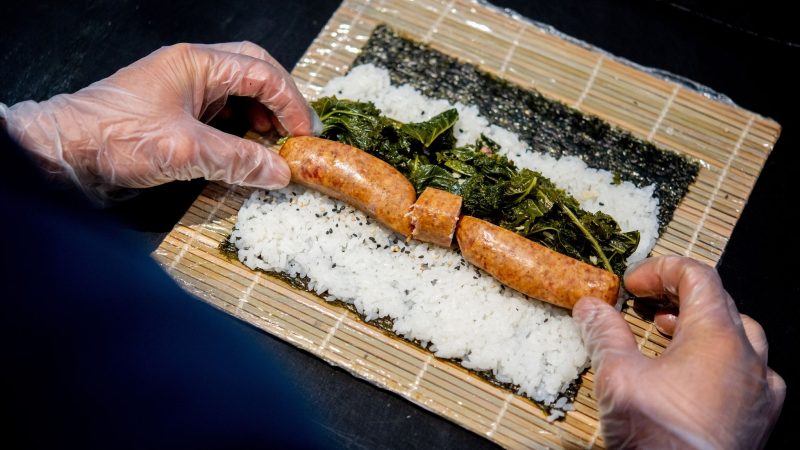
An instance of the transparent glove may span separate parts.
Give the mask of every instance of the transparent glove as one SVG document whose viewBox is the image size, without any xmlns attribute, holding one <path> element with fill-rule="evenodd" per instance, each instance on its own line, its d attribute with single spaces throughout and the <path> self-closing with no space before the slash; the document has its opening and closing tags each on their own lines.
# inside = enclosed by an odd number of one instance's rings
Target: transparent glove
<svg viewBox="0 0 800 450">
<path fill-rule="evenodd" d="M 45 169 L 54 174 L 70 178 L 94 198 L 103 201 L 118 188 L 144 188 L 175 180 L 202 178 L 269 189 L 286 185 L 290 177 L 288 166 L 277 154 L 258 144 L 220 131 L 204 124 L 224 106 L 229 95 L 251 97 L 258 101 L 249 113 L 254 128 L 263 132 L 275 127 L 281 134 L 302 135 L 319 134 L 322 128 L 318 117 L 306 102 L 286 70 L 262 48 L 250 42 L 238 42 L 207 45 L 179 44 L 162 48 L 116 73 L 73 94 L 62 94 L 42 102 L 25 101 L 8 108 L 0 105 L 0 115 L 5 117 L 9 134 L 39 157 Z"/>
<path fill-rule="evenodd" d="M 588 298 L 581 299 L 573 310 L 573 317 L 579 325 L 596 372 L 594 387 L 600 412 L 603 436 L 609 448 L 695 448 L 746 449 L 763 447 L 782 407 L 786 387 L 782 378 L 767 366 L 767 343 L 764 331 L 755 320 L 740 315 L 714 268 L 684 257 L 660 257 L 648 259 L 629 269 L 625 277 L 625 287 L 636 296 L 669 300 L 680 308 L 676 320 L 663 315 L 659 320 L 663 329 L 674 332 L 674 339 L 660 357 L 651 359 L 641 355 L 628 325 L 615 309 L 599 300 Z"/>
</svg>

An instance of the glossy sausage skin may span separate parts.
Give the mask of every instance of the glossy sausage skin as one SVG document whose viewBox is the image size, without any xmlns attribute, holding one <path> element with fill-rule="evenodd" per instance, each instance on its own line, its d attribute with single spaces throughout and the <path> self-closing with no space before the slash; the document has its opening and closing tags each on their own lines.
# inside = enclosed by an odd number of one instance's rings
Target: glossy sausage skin
<svg viewBox="0 0 800 450">
<path fill-rule="evenodd" d="M 423 192 L 409 210 L 408 214 L 411 220 L 412 238 L 444 247 L 450 247 L 458 220 L 460 216 L 462 203 L 462 197 L 439 189 L 428 187 Z"/>
<path fill-rule="evenodd" d="M 551 250 L 511 231 L 472 216 L 463 216 L 459 222 L 456 231 L 456 238 L 463 257 L 469 262 L 486 271 L 503 284 L 531 297 L 569 309 L 583 296 L 594 296 L 612 305 L 616 303 L 619 290 L 619 279 L 615 274 Z"/>
<path fill-rule="evenodd" d="M 357 148 L 334 141 L 315 137 L 303 136 L 289 138 L 280 149 L 280 154 L 287 162 L 290 168 L 292 181 L 312 188 L 329 196 L 346 202 L 371 216 L 389 228 L 407 237 L 411 236 L 410 218 L 405 214 L 416 199 L 416 193 L 412 185 L 402 174 L 389 164 Z"/>
</svg>

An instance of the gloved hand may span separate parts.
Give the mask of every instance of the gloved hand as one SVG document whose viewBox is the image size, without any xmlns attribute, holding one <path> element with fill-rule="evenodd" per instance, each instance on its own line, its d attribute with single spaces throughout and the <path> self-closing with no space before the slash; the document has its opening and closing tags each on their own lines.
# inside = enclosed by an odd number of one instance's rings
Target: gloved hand
<svg viewBox="0 0 800 450">
<path fill-rule="evenodd" d="M 0 105 L 0 116 L 5 116 L 9 134 L 40 157 L 46 170 L 57 175 L 68 176 L 92 196 L 102 201 L 117 187 L 138 188 L 148 187 L 174 180 L 201 178 L 270 189 L 285 186 L 291 177 L 288 167 L 280 157 L 263 146 L 217 130 L 197 120 L 209 121 L 223 106 L 229 95 L 253 97 L 261 104 L 249 112 L 254 129 L 264 132 L 274 126 L 283 134 L 299 135 L 320 134 L 322 127 L 319 118 L 308 105 L 285 69 L 262 48 L 250 42 L 239 42 L 207 45 L 179 44 L 162 48 L 116 73 L 73 94 L 62 94 L 40 103 L 25 101 L 6 109 Z"/>
<path fill-rule="evenodd" d="M 780 412 L 787 389 L 783 379 L 767 366 L 767 341 L 763 330 L 754 320 L 740 315 L 714 268 L 684 257 L 659 257 L 648 259 L 628 270 L 624 279 L 626 288 L 637 297 L 669 299 L 679 307 L 673 340 L 661 356 L 651 359 L 641 355 L 628 325 L 614 308 L 592 298 L 581 299 L 573 310 L 573 316 L 580 328 L 595 370 L 595 394 L 598 400 L 603 435 L 608 448 L 699 448 L 746 449 L 763 447 Z M 661 323 L 669 328 L 669 320 Z"/>
</svg>

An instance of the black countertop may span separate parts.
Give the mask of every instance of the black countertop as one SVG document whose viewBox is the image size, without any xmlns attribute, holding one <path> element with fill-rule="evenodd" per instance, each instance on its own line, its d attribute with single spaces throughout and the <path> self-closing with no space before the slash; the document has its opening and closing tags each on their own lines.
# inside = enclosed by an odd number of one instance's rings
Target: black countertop
<svg viewBox="0 0 800 450">
<path fill-rule="evenodd" d="M 798 191 L 791 174 L 797 172 L 800 116 L 796 112 L 800 36 L 787 6 L 776 0 L 754 2 L 597 0 L 527 1 L 493 1 L 631 61 L 686 77 L 726 95 L 742 107 L 778 121 L 784 130 L 767 162 L 717 268 L 741 311 L 757 319 L 765 328 L 770 344 L 770 366 L 787 380 L 788 394 L 783 413 L 769 443 L 770 448 L 791 447 L 791 423 L 798 418 L 798 399 L 794 391 L 798 374 L 792 353 L 799 334 L 793 319 L 798 318 L 800 288 L 793 261 L 800 249 L 794 234 L 796 213 L 790 194 Z M 266 48 L 283 65 L 291 70 L 339 4 L 335 1 L 309 0 L 286 2 L 121 0 L 114 2 L 86 1 L 61 2 L 34 1 L 0 6 L 3 28 L 0 44 L 0 100 L 9 105 L 27 99 L 42 100 L 58 93 L 75 91 L 144 56 L 163 45 L 181 42 L 217 42 L 250 40 Z M 262 332 L 263 341 L 309 389 L 314 407 L 321 410 L 329 440 L 347 448 L 489 448 L 494 444 L 387 391 L 382 390 Z M 111 210 L 125 225 L 139 233 L 142 245 L 154 250 L 202 190 L 204 180 L 158 186 Z"/>
</svg>

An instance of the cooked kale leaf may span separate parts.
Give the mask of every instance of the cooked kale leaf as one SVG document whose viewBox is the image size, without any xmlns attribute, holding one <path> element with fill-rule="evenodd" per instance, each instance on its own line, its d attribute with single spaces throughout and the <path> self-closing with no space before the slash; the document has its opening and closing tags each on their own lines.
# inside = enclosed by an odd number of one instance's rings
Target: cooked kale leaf
<svg viewBox="0 0 800 450">
<path fill-rule="evenodd" d="M 425 122 L 401 123 L 386 117 L 370 102 L 360 102 L 326 96 L 311 104 L 324 124 L 321 137 L 343 142 L 368 152 L 392 165 L 407 177 L 419 195 L 429 186 L 460 195 L 463 199 L 463 213 L 490 221 L 559 252 L 621 275 L 626 267 L 625 261 L 639 245 L 639 231 L 623 232 L 613 218 L 601 212 L 591 213 L 581 209 L 577 200 L 537 172 L 526 168 L 518 169 L 513 162 L 498 152 L 501 147 L 483 134 L 474 144 L 457 147 L 453 127 L 459 116 L 455 109 L 447 110 Z"/>
<path fill-rule="evenodd" d="M 400 125 L 401 131 L 419 142 L 426 148 L 431 147 L 440 138 L 442 142 L 438 145 L 455 145 L 455 139 L 453 136 L 452 128 L 458 118 L 458 112 L 454 109 L 450 109 L 436 116 L 429 121 L 418 123 L 409 123 Z"/>
</svg>

